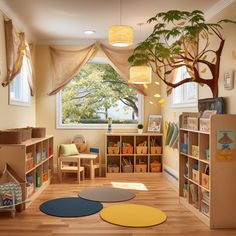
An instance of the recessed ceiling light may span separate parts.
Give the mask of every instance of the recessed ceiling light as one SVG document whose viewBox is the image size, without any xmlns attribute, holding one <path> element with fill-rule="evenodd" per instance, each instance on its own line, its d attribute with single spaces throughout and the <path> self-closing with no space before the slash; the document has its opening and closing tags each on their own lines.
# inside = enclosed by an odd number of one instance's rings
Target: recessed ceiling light
<svg viewBox="0 0 236 236">
<path fill-rule="evenodd" d="M 95 34 L 95 31 L 93 30 L 86 30 L 85 29 L 84 34 L 89 35 Z"/>
</svg>

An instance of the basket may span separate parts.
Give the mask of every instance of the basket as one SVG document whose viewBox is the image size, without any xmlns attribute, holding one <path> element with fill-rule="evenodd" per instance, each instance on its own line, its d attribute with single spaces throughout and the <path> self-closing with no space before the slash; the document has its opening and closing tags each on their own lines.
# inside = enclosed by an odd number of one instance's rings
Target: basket
<svg viewBox="0 0 236 236">
<path fill-rule="evenodd" d="M 133 165 L 124 165 L 123 164 L 122 169 L 124 173 L 129 173 L 133 172 Z"/>
<path fill-rule="evenodd" d="M 108 147 L 108 154 L 119 154 L 119 147 Z"/>
<path fill-rule="evenodd" d="M 0 143 L 3 144 L 21 144 L 22 140 L 22 132 L 21 132 L 18 130 L 7 130 L 5 131 L 0 131 Z"/>
<path fill-rule="evenodd" d="M 162 150 L 161 146 L 151 146 L 151 154 L 161 154 Z"/>
<path fill-rule="evenodd" d="M 119 167 L 108 167 L 108 173 L 119 173 Z"/>
<path fill-rule="evenodd" d="M 122 150 L 122 154 L 133 154 L 133 147 L 131 146 L 129 147 L 123 147 Z"/>
<path fill-rule="evenodd" d="M 32 130 L 32 138 L 44 138 L 46 135 L 46 128 L 42 127 L 33 127 Z"/>
<path fill-rule="evenodd" d="M 152 172 L 161 172 L 161 165 L 162 167 L 161 163 L 157 162 L 154 162 L 150 164 L 151 169 L 150 167 L 151 171 Z"/>
<path fill-rule="evenodd" d="M 135 168 L 135 172 L 143 172 L 141 173 L 147 172 L 147 165 L 145 164 L 136 164 Z"/>
<path fill-rule="evenodd" d="M 136 152 L 137 150 L 137 154 L 147 154 L 147 147 L 145 146 L 137 146 L 136 150 L 137 148 Z"/>
</svg>

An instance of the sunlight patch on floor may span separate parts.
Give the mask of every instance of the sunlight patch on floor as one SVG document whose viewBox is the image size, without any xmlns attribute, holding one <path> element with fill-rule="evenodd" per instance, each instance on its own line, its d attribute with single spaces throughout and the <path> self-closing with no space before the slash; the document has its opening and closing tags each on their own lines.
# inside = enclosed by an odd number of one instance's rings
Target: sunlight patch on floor
<svg viewBox="0 0 236 236">
<path fill-rule="evenodd" d="M 124 189 L 130 189 L 135 190 L 148 191 L 147 187 L 142 183 L 122 182 L 111 182 L 112 186 L 112 187 Z"/>
</svg>

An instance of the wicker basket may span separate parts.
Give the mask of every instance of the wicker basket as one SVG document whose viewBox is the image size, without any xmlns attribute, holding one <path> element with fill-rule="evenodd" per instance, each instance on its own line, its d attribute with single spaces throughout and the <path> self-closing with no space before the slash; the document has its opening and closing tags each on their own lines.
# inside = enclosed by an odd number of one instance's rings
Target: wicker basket
<svg viewBox="0 0 236 236">
<path fill-rule="evenodd" d="M 133 165 L 124 165 L 123 164 L 122 169 L 124 173 L 129 173 L 133 172 Z"/>
<path fill-rule="evenodd" d="M 147 148 L 148 150 L 147 146 L 137 146 L 137 154 L 147 154 Z"/>
<path fill-rule="evenodd" d="M 161 146 L 151 146 L 151 154 L 161 154 L 162 153 L 162 149 Z"/>
<path fill-rule="evenodd" d="M 108 154 L 119 154 L 119 147 L 108 147 Z"/>
<path fill-rule="evenodd" d="M 150 167 L 151 171 L 152 172 L 161 172 L 161 165 L 162 167 L 161 163 L 157 162 L 154 162 L 150 164 L 151 169 Z"/>
<path fill-rule="evenodd" d="M 119 167 L 108 167 L 108 173 L 119 173 Z"/>
<path fill-rule="evenodd" d="M 129 147 L 123 147 L 122 150 L 122 154 L 133 154 L 133 147 L 131 146 Z"/>
<path fill-rule="evenodd" d="M 136 164 L 135 168 L 135 172 L 140 172 L 144 173 L 147 172 L 147 165 L 145 164 Z"/>
</svg>

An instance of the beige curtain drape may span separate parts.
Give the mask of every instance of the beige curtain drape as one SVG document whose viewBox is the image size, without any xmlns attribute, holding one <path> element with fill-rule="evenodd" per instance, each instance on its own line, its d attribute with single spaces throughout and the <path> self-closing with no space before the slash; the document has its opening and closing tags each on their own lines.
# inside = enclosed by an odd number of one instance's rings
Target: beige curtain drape
<svg viewBox="0 0 236 236">
<path fill-rule="evenodd" d="M 65 50 L 53 48 L 50 48 L 52 63 L 52 91 L 48 94 L 51 95 L 56 94 L 60 90 L 68 83 L 73 79 L 73 78 L 82 68 L 97 51 L 98 50 L 102 50 L 109 60 L 111 65 L 124 79 L 128 80 L 129 76 L 129 68 L 130 66 L 128 62 L 128 57 L 134 52 L 131 50 L 117 50 L 108 48 L 104 45 L 100 45 L 96 43 L 88 47 L 78 50 Z M 139 93 L 145 94 L 142 86 L 138 85 L 133 85 L 133 84 L 129 86 L 133 86 Z"/>
<path fill-rule="evenodd" d="M 97 50 L 97 48 L 95 44 L 94 44 L 90 46 L 79 50 L 65 50 L 53 48 L 51 46 L 50 50 L 52 62 L 52 91 L 48 94 L 51 95 L 55 94 L 65 86 L 81 69 L 95 53 Z"/>
<path fill-rule="evenodd" d="M 113 49 L 109 48 L 104 45 L 100 45 L 101 49 L 107 57 L 109 59 L 110 63 L 112 66 L 121 77 L 127 81 L 129 80 L 129 73 L 130 65 L 128 62 L 128 58 L 133 54 L 133 50 L 121 50 Z M 144 88 L 142 85 L 130 84 L 128 84 L 142 94 L 145 95 Z"/>
<path fill-rule="evenodd" d="M 32 62 L 30 49 L 28 44 L 25 39 L 25 35 L 24 32 L 17 32 L 14 28 L 11 20 L 5 20 L 4 23 L 5 33 L 6 49 L 7 71 L 7 76 L 3 83 L 2 84 L 4 87 L 10 84 L 10 83 L 19 73 L 22 67 L 24 57 L 25 57 L 28 69 L 28 74 L 27 78 L 30 86 L 31 94 L 33 97 L 34 91 L 33 75 L 32 66 Z"/>
</svg>

